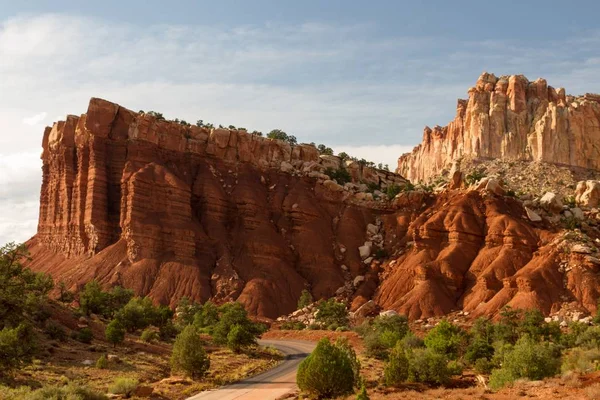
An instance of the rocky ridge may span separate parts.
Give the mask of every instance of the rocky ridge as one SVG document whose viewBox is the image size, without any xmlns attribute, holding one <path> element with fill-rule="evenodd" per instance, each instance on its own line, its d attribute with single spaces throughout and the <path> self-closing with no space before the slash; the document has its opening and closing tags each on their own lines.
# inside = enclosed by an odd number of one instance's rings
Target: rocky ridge
<svg viewBox="0 0 600 400">
<path fill-rule="evenodd" d="M 468 89 L 469 99 L 458 99 L 456 118 L 445 127 L 425 128 L 422 143 L 411 152 L 399 157 L 397 171 L 411 181 L 429 181 L 449 170 L 452 163 L 463 158 L 539 161 L 596 170 L 600 169 L 600 151 L 595 144 L 600 140 L 600 95 L 588 94 L 581 96 L 568 96 L 563 88 L 556 89 L 548 85 L 544 79 L 538 79 L 532 82 L 522 75 L 498 76 L 484 72 L 479 78 L 475 86 Z"/>
</svg>

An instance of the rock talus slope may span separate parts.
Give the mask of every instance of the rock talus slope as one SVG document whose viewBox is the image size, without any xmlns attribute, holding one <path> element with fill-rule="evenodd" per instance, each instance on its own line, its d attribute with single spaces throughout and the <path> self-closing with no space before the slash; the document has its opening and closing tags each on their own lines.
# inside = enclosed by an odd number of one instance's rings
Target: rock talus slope
<svg viewBox="0 0 600 400">
<path fill-rule="evenodd" d="M 397 172 L 412 181 L 426 181 L 448 169 L 453 161 L 465 156 L 486 159 L 492 158 L 549 162 L 584 168 L 600 169 L 600 148 L 596 145 L 600 140 L 600 95 L 588 94 L 578 97 L 566 95 L 564 88 L 554 89 L 543 78 L 531 82 L 521 75 L 503 76 L 498 78 L 492 74 L 484 73 L 479 78 L 475 86 L 468 90 L 469 100 L 458 100 L 456 118 L 445 127 L 425 128 L 421 144 L 399 158 Z"/>
</svg>

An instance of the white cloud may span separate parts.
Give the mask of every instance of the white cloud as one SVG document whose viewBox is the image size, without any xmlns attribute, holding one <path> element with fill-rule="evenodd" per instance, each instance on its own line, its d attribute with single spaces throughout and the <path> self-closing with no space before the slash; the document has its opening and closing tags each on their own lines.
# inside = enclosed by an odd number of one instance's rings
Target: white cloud
<svg viewBox="0 0 600 400">
<path fill-rule="evenodd" d="M 49 14 L 0 20 L 0 243 L 12 237 L 23 239 L 35 232 L 40 174 L 38 157 L 43 130 L 40 124 L 49 116 L 85 113 L 89 97 L 102 97 L 130 108 L 161 111 L 169 118 L 182 118 L 193 123 L 196 119 L 266 131 L 281 128 L 307 142 L 324 143 L 335 150 L 389 165 L 393 169 L 400 154 L 409 150 L 421 140 L 423 125 L 445 124 L 453 118 L 457 97 L 464 97 L 468 88 L 484 70 L 499 74 L 522 73 L 534 78 L 544 75 L 551 84 L 577 92 L 600 92 L 600 82 L 596 78 L 600 70 L 596 49 L 600 35 L 590 33 L 584 38 L 573 37 L 538 48 L 511 42 L 459 42 L 446 38 L 424 37 L 380 37 L 371 24 L 343 25 L 309 22 L 297 26 L 272 24 L 231 27 L 198 25 L 140 26 L 79 16 Z"/>
<path fill-rule="evenodd" d="M 32 126 L 36 125 L 42 122 L 47 117 L 47 113 L 45 112 L 41 112 L 41 113 L 34 115 L 30 117 L 27 117 L 22 120 L 24 124 Z"/>
</svg>

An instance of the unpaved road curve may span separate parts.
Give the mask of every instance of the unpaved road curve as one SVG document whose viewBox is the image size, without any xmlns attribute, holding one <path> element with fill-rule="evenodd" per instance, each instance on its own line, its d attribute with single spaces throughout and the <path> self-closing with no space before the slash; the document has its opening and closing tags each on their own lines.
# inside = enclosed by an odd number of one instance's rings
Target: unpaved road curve
<svg viewBox="0 0 600 400">
<path fill-rule="evenodd" d="M 248 379 L 214 390 L 202 392 L 187 399 L 188 400 L 275 400 L 284 395 L 297 389 L 296 382 L 296 375 L 297 369 L 301 361 L 312 352 L 316 345 L 314 342 L 287 340 L 260 340 L 259 344 L 263 346 L 270 345 L 280 350 L 285 356 L 284 361 L 274 368 Z"/>
</svg>

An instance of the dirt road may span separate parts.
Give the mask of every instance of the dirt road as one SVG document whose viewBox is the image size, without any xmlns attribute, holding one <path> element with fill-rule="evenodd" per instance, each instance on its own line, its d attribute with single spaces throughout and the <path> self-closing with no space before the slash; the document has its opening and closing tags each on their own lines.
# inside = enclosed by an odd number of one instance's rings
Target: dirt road
<svg viewBox="0 0 600 400">
<path fill-rule="evenodd" d="M 259 344 L 265 346 L 270 345 L 280 350 L 286 357 L 283 362 L 276 367 L 272 369 L 248 379 L 210 391 L 202 392 L 187 399 L 188 400 L 275 400 L 284 395 L 297 389 L 296 382 L 296 371 L 301 361 L 314 349 L 316 344 L 311 342 L 290 340 L 260 340 Z"/>
</svg>

